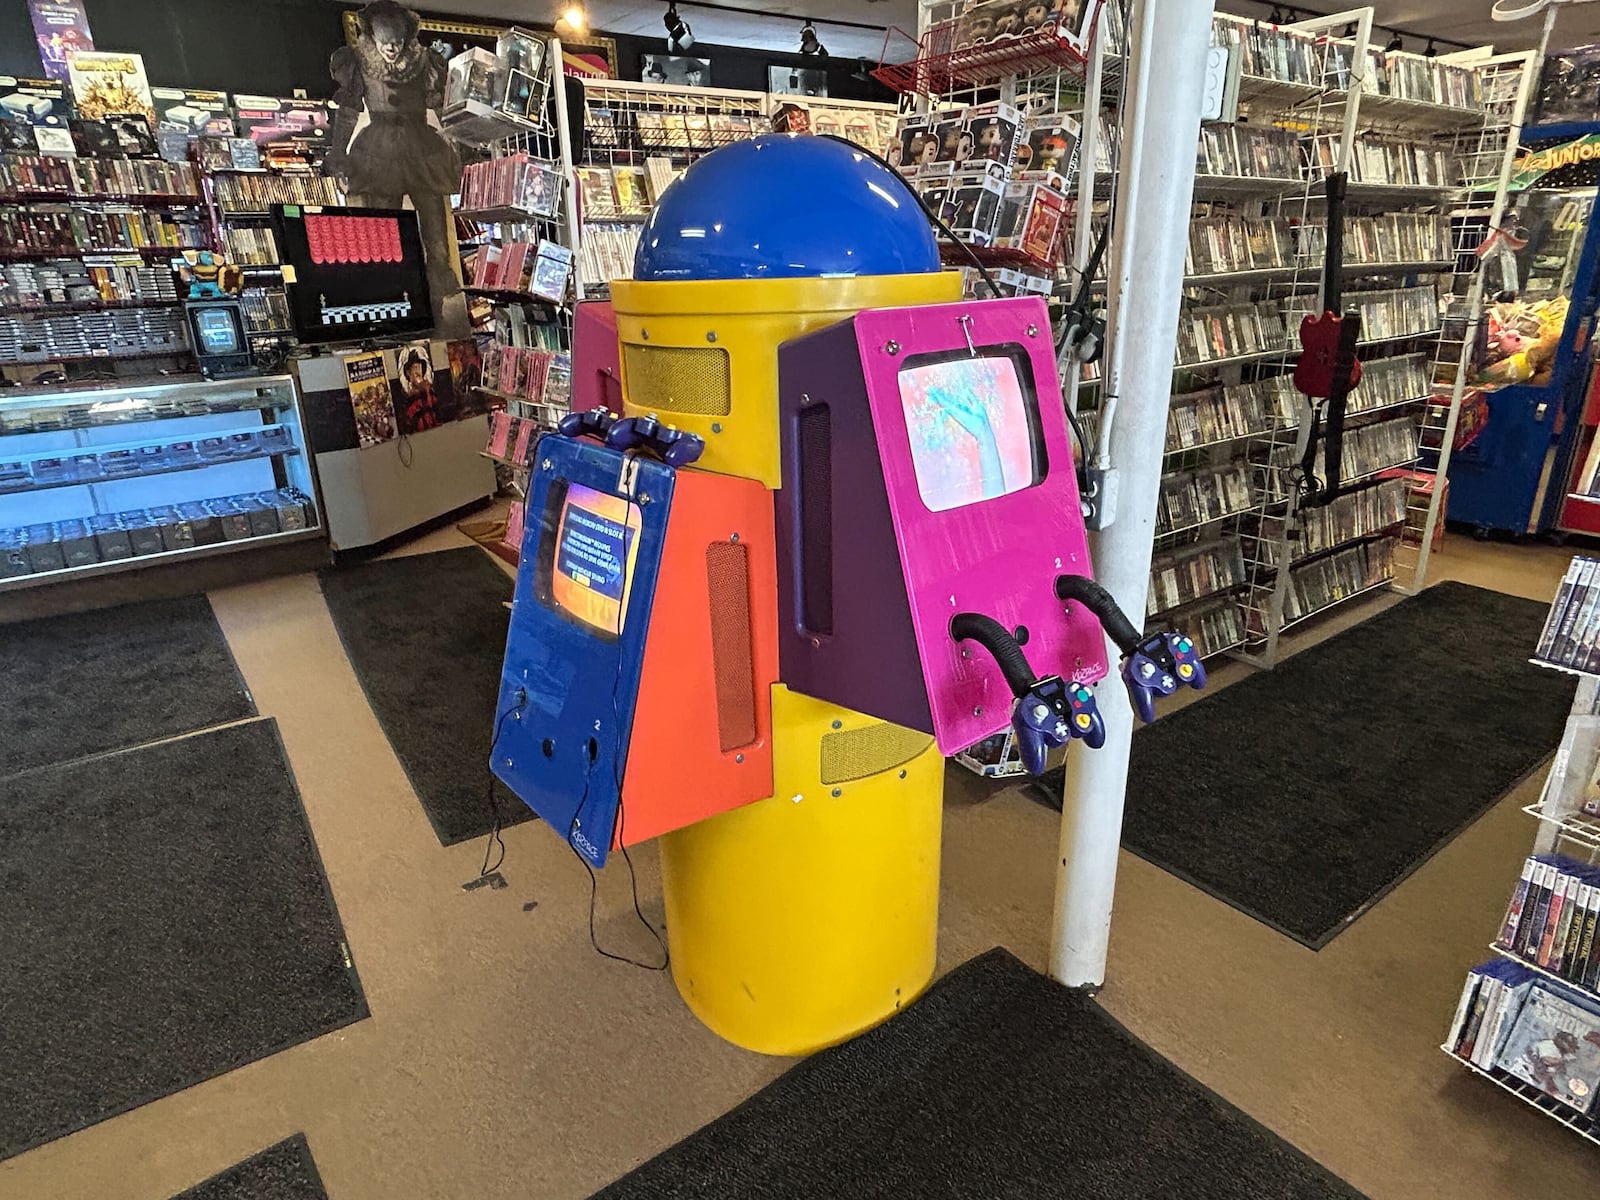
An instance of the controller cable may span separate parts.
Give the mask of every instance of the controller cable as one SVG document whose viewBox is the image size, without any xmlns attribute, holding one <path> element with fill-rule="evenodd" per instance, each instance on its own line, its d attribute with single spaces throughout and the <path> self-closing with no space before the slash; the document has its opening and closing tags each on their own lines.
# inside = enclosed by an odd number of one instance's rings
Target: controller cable
<svg viewBox="0 0 1600 1200">
<path fill-rule="evenodd" d="M 491 744 L 490 761 L 491 765 L 487 790 L 487 802 L 492 818 L 492 828 L 486 840 L 484 861 L 479 874 L 480 880 L 499 870 L 505 859 L 506 847 L 502 837 L 504 824 L 495 794 L 496 781 L 492 766 L 505 721 L 526 707 L 527 697 L 525 689 L 518 688 L 515 705 L 503 711 L 497 722 Z M 498 854 L 491 865 L 490 858 L 497 846 Z"/>
<path fill-rule="evenodd" d="M 987 268 L 969 244 L 957 236 L 943 219 L 926 201 L 905 176 L 878 153 L 847 138 L 836 134 L 820 134 L 816 136 L 846 145 L 889 171 L 912 197 L 927 219 L 942 232 L 947 240 L 961 251 L 971 262 L 989 290 L 991 297 L 999 298 L 1001 294 Z"/>
<path fill-rule="evenodd" d="M 1014 696 L 1020 698 L 1028 694 L 1039 682 L 1014 634 L 993 618 L 981 613 L 963 612 L 951 618 L 949 630 L 951 636 L 957 643 L 969 640 L 975 641 L 993 656 Z"/>
<path fill-rule="evenodd" d="M 1173 670 L 1175 663 L 1163 635 L 1159 630 L 1149 635 L 1142 635 L 1121 609 L 1110 592 L 1094 580 L 1081 575 L 1064 574 L 1057 577 L 1054 587 L 1058 599 L 1079 603 L 1097 618 L 1103 629 L 1126 659 L 1141 652 L 1167 670 Z"/>
<path fill-rule="evenodd" d="M 589 934 L 592 948 L 603 957 L 644 970 L 659 972 L 667 970 L 670 965 L 670 952 L 661 934 L 643 913 L 638 894 L 636 871 L 627 847 L 621 844 L 624 833 L 624 817 L 620 707 L 618 697 L 622 672 L 620 655 L 610 696 L 614 730 L 617 739 L 612 760 L 617 800 L 616 821 L 616 837 L 629 872 L 632 901 L 636 916 L 658 945 L 662 955 L 660 963 L 646 962 L 605 949 L 599 942 L 596 929 L 598 878 L 593 866 L 574 844 L 573 839 L 579 828 L 580 817 L 588 802 L 590 785 L 597 753 L 591 756 L 589 771 L 585 773 L 584 791 L 574 812 L 565 840 L 588 875 L 591 885 L 588 916 Z M 625 600 L 619 606 L 617 625 L 612 632 L 619 640 L 625 620 Z"/>
</svg>

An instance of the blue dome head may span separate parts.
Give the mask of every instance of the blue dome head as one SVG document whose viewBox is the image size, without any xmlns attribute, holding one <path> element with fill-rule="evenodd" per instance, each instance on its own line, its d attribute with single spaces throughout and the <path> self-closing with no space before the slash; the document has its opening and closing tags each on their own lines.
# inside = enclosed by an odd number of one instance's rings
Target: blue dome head
<svg viewBox="0 0 1600 1200">
<path fill-rule="evenodd" d="M 940 269 L 939 250 L 925 214 L 904 182 L 873 157 L 831 138 L 799 134 L 769 134 L 723 147 L 701 159 L 665 191 L 643 229 L 635 260 L 634 279 L 641 281 L 831 277 L 935 272 Z"/>
</svg>

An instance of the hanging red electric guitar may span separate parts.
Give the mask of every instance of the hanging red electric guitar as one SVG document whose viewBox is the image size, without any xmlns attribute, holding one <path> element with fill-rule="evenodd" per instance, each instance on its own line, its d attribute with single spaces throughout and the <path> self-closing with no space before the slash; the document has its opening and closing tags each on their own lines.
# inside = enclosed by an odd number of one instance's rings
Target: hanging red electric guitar
<svg viewBox="0 0 1600 1200">
<path fill-rule="evenodd" d="M 1311 426 L 1300 468 L 1306 491 L 1300 502 L 1302 508 L 1329 504 L 1339 487 L 1344 419 L 1349 394 L 1361 380 L 1361 366 L 1355 354 L 1361 331 L 1361 315 L 1354 310 L 1340 314 L 1342 294 L 1344 212 L 1347 175 L 1341 172 L 1328 175 L 1324 181 L 1327 199 L 1322 302 L 1322 312 L 1304 317 L 1299 330 L 1302 349 L 1293 377 L 1296 388 L 1311 400 Z M 1324 475 L 1319 479 L 1315 470 L 1320 447 L 1324 460 Z M 1325 429 L 1322 423 L 1322 401 L 1327 405 Z"/>
</svg>

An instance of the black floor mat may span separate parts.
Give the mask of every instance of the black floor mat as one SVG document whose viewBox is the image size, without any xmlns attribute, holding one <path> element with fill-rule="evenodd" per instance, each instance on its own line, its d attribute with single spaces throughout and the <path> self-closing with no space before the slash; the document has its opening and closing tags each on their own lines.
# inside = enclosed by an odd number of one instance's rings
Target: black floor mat
<svg viewBox="0 0 1600 1200">
<path fill-rule="evenodd" d="M 1573 696 L 1572 679 L 1528 664 L 1549 605 L 1446 581 L 1369 619 L 1158 721 L 1134 737 L 1123 836 L 1124 847 L 1312 948 L 1320 948 L 1505 794 L 1556 749 Z M 1040 788 L 1059 807 L 1062 773 L 1055 772 Z"/>
<path fill-rule="evenodd" d="M 487 792 L 491 778 L 488 762 L 509 619 L 513 583 L 479 548 L 468 547 L 326 570 L 320 575 L 325 598 L 352 666 L 441 843 L 448 845 L 489 833 L 495 820 Z M 502 825 L 531 819 L 531 810 L 497 785 L 497 804 Z"/>
<path fill-rule="evenodd" d="M 0 782 L 0 1160 L 358 1020 L 368 1011 L 275 725 L 264 720 L 32 772 Z"/>
<path fill-rule="evenodd" d="M 304 1134 L 295 1134 L 172 1198 L 172 1200 L 328 1200 Z"/>
<path fill-rule="evenodd" d="M 854 1200 L 1014 1200 L 1140 1200 L 1167 1196 L 1193 1200 L 1319 1200 L 1358 1193 L 1143 1045 L 1090 1000 L 1037 974 L 1000 948 L 959 967 L 902 1014 L 853 1041 L 813 1056 L 727 1114 L 598 1194 L 595 1200 L 778 1200 L 849 1196 Z"/>
<path fill-rule="evenodd" d="M 33 768 L 136 745 L 252 716 L 256 711 L 208 601 L 201 595 L 0 625 L 0 778 Z"/>
</svg>

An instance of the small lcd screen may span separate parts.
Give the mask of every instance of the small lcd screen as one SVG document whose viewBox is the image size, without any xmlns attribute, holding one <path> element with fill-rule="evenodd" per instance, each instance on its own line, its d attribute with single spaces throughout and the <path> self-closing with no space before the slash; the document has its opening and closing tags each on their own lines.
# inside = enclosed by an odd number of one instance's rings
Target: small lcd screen
<svg viewBox="0 0 1600 1200">
<path fill-rule="evenodd" d="M 951 510 L 1034 486 L 1043 476 L 1036 397 L 1024 352 L 990 347 L 977 351 L 912 357 L 899 374 L 899 388 L 919 494 L 930 512 Z"/>
<path fill-rule="evenodd" d="M 555 503 L 557 525 L 549 563 L 550 599 L 556 609 L 596 632 L 611 637 L 620 636 L 625 622 L 627 598 L 634 571 L 641 517 L 638 506 L 620 497 L 575 484 L 568 484 L 563 498 Z"/>
<path fill-rule="evenodd" d="M 233 311 L 221 309 L 213 310 L 197 309 L 192 311 L 192 321 L 201 355 L 211 356 L 240 354 L 243 350 L 241 334 Z"/>
</svg>

